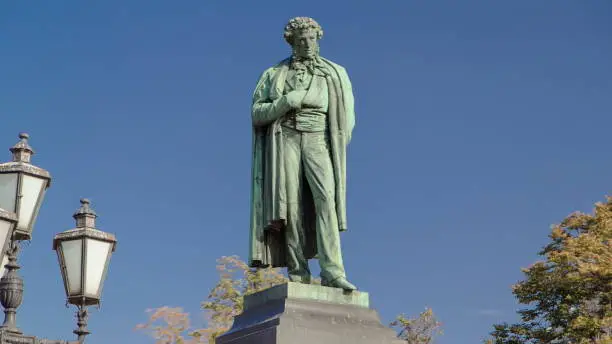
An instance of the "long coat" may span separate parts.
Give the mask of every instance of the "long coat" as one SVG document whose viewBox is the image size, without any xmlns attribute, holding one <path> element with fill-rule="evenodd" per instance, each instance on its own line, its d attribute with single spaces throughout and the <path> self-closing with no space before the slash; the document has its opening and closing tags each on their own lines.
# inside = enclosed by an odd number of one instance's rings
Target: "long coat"
<svg viewBox="0 0 612 344">
<path fill-rule="evenodd" d="M 283 166 L 283 152 L 281 119 L 291 109 L 282 97 L 290 61 L 290 57 L 263 72 L 259 80 L 253 95 L 252 112 L 253 134 L 252 149 L 252 179 L 249 264 L 253 267 L 263 267 L 267 266 L 286 267 L 286 245 L 283 231 L 270 230 L 270 223 L 287 219 L 287 211 L 285 183 L 285 174 Z M 324 68 L 320 70 L 326 77 L 329 95 L 328 123 L 330 138 L 330 152 L 334 170 L 336 207 L 340 232 L 347 229 L 346 208 L 346 147 L 350 140 L 355 123 L 354 100 L 351 83 L 345 68 L 321 57 L 319 62 Z M 307 259 L 314 258 L 317 253 L 314 202 L 305 182 L 304 198 L 302 204 L 304 217 L 303 221 L 306 238 L 304 253 Z"/>
</svg>

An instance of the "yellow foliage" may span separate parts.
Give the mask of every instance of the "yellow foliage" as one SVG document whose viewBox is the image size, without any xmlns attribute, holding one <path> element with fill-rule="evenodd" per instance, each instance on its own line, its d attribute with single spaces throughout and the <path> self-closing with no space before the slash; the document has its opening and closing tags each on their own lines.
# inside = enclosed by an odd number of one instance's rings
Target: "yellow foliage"
<svg viewBox="0 0 612 344">
<path fill-rule="evenodd" d="M 398 338 L 403 340 L 410 344 L 428 344 L 433 343 L 434 338 L 438 335 L 442 334 L 441 326 L 442 324 L 438 321 L 431 308 L 426 308 L 425 311 L 421 312 L 417 318 L 410 318 L 403 314 L 399 315 L 389 326 L 397 328 Z"/>
<path fill-rule="evenodd" d="M 225 256 L 218 259 L 217 270 L 219 274 L 219 280 L 201 306 L 205 314 L 206 320 L 206 327 L 197 329 L 191 328 L 189 314 L 184 312 L 181 308 L 163 307 L 148 311 L 149 315 L 148 322 L 138 325 L 136 329 L 147 331 L 155 340 L 155 344 L 197 344 L 202 343 L 213 344 L 215 339 L 230 329 L 234 317 L 243 311 L 243 296 L 283 283 L 287 280 L 280 269 L 269 268 L 263 269 L 252 269 L 237 256 Z"/>
<path fill-rule="evenodd" d="M 569 342 L 579 344 L 612 344 L 612 198 L 608 197 L 606 202 L 596 204 L 593 214 L 573 213 L 558 225 L 554 226 L 550 235 L 551 241 L 540 254 L 546 258 L 522 270 L 526 278 L 513 287 L 513 293 L 521 303 L 529 307 L 518 311 L 522 321 L 513 325 L 505 324 L 495 325 L 495 330 L 492 334 L 497 344 L 522 344 L 560 342 Z"/>
<path fill-rule="evenodd" d="M 200 335 L 189 332 L 190 326 L 189 314 L 184 312 L 181 308 L 163 307 L 146 310 L 149 315 L 149 319 L 147 323 L 137 325 L 136 329 L 143 330 L 148 330 L 155 340 L 155 344 L 191 344 L 206 343 Z"/>
</svg>

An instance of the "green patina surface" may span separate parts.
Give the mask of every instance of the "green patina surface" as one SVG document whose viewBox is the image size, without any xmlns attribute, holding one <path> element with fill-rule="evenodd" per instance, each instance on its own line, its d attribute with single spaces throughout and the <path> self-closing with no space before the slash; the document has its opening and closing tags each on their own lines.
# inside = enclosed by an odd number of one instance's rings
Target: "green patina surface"
<svg viewBox="0 0 612 344">
<path fill-rule="evenodd" d="M 354 292 L 346 292 L 342 289 L 310 284 L 305 284 L 294 282 L 289 282 L 246 296 L 244 302 L 244 309 L 247 310 L 275 300 L 290 299 L 307 300 L 331 303 L 335 304 L 348 305 L 369 308 L 369 294 L 366 292 L 352 291 Z"/>
</svg>

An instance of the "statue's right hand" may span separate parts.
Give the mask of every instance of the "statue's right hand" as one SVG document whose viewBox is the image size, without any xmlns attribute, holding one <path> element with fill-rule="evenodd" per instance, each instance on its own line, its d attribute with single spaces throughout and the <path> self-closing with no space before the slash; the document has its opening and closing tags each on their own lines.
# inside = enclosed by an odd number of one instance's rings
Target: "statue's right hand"
<svg viewBox="0 0 612 344">
<path fill-rule="evenodd" d="M 295 91 L 291 91 L 284 96 L 288 105 L 293 109 L 300 109 L 302 105 L 302 102 L 306 94 L 306 90 L 293 90 Z"/>
</svg>

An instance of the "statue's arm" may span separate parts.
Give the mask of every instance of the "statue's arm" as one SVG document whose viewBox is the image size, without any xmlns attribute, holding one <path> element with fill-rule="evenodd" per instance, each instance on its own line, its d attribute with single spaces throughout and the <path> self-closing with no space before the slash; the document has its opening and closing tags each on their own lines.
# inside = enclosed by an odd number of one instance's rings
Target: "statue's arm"
<svg viewBox="0 0 612 344">
<path fill-rule="evenodd" d="M 351 82 L 348 74 L 343 67 L 340 72 L 342 80 L 343 86 L 344 98 L 346 113 L 347 139 L 347 143 L 349 143 L 351 139 L 353 130 L 355 126 L 355 101 Z"/>
<path fill-rule="evenodd" d="M 252 113 L 252 121 L 254 126 L 264 126 L 273 122 L 288 112 L 291 108 L 285 96 L 283 96 L 273 101 L 270 98 L 270 89 L 272 86 L 271 73 L 268 69 L 261 77 L 258 83 L 253 96 Z"/>
</svg>

